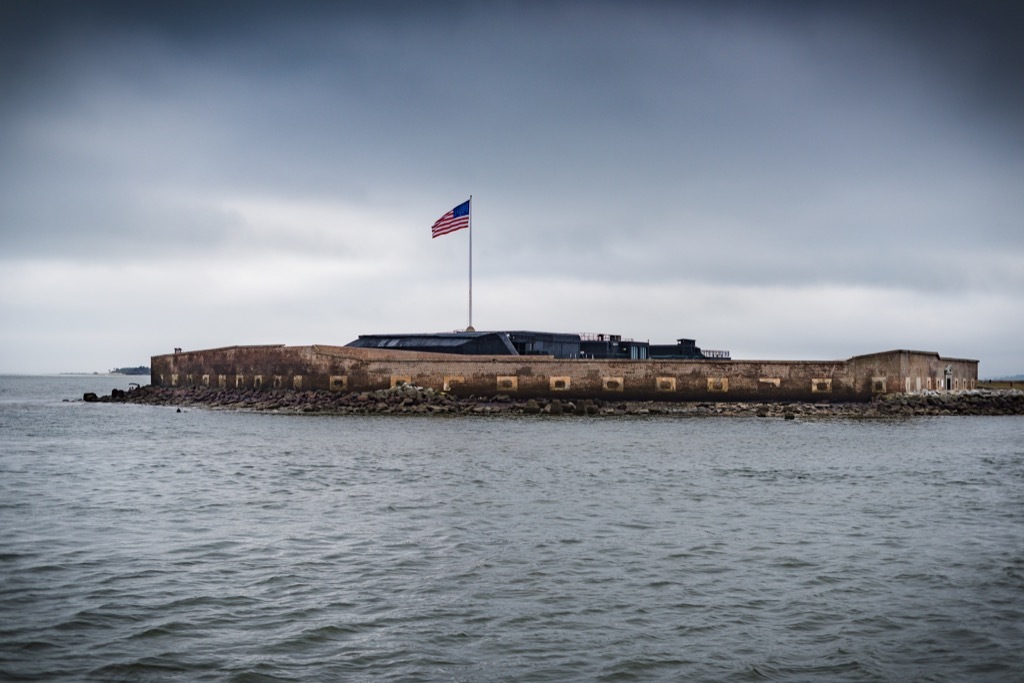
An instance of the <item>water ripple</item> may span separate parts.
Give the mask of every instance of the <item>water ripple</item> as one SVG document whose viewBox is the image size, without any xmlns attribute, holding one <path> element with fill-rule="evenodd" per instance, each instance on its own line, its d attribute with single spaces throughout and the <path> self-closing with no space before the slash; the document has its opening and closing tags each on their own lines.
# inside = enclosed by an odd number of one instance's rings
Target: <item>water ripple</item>
<svg viewBox="0 0 1024 683">
<path fill-rule="evenodd" d="M 320 680 L 467 681 L 490 680 L 1009 680 L 1024 677 L 1024 456 L 1020 418 L 788 423 L 766 420 L 588 420 L 327 418 L 269 416 L 110 405 L 87 411 L 79 404 L 37 400 L 0 404 L 6 442 L 0 454 L 0 680 L 95 680 L 268 681 Z"/>
</svg>

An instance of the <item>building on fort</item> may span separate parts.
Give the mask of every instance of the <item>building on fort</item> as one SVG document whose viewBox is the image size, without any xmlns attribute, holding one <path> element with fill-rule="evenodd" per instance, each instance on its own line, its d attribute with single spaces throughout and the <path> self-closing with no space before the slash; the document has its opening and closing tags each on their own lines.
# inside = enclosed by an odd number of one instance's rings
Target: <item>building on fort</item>
<svg viewBox="0 0 1024 683">
<path fill-rule="evenodd" d="M 464 355 L 495 355 L 550 356 L 560 359 L 574 359 L 585 358 L 645 360 L 650 358 L 701 359 L 730 359 L 729 351 L 702 351 L 692 339 L 679 339 L 675 345 L 652 345 L 648 342 L 625 339 L 618 334 L 590 333 L 578 334 L 529 331 L 474 331 L 442 333 L 360 335 L 357 340 L 349 343 L 349 347 L 448 353 Z"/>
<path fill-rule="evenodd" d="M 718 401 L 807 401 L 864 402 L 876 394 L 971 390 L 977 386 L 978 360 L 940 357 L 936 352 L 895 350 L 825 361 L 734 360 L 727 351 L 701 350 L 692 339 L 679 339 L 675 345 L 640 342 L 613 335 L 585 335 L 523 331 L 469 332 L 429 334 L 364 335 L 345 346 L 235 346 L 152 356 L 151 384 L 164 387 L 313 390 L 350 392 L 386 389 L 405 383 L 461 395 L 491 396 L 501 394 L 523 398 L 596 398 L 609 400 Z"/>
</svg>

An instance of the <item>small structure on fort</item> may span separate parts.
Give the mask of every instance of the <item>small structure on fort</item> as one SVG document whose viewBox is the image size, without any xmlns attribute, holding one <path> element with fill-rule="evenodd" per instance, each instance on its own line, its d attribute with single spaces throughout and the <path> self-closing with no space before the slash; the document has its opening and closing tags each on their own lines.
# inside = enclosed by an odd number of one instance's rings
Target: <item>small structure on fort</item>
<svg viewBox="0 0 1024 683">
<path fill-rule="evenodd" d="M 693 339 L 678 339 L 676 345 L 653 345 L 648 342 L 625 339 L 618 334 L 590 333 L 581 334 L 528 331 L 483 331 L 467 330 L 447 333 L 379 334 L 363 335 L 346 345 L 350 347 L 477 355 L 549 356 L 561 359 L 619 359 L 644 360 L 656 358 L 665 359 L 730 359 L 729 351 L 702 351 Z"/>
</svg>

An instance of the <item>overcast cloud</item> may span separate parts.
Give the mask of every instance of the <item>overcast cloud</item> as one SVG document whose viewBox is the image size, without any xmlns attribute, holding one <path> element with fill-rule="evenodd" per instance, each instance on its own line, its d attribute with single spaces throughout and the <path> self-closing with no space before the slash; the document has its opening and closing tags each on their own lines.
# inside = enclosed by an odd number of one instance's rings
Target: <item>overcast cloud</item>
<svg viewBox="0 0 1024 683">
<path fill-rule="evenodd" d="M 39 1 L 0 4 L 0 372 L 94 371 L 147 363 L 154 353 L 240 344 L 345 344 L 361 333 L 452 330 L 467 325 L 467 232 L 430 240 L 432 221 L 473 194 L 474 324 L 477 328 L 608 332 L 665 343 L 684 336 L 742 358 L 839 358 L 900 347 L 980 359 L 982 377 L 1024 372 L 1024 47 L 1024 25 L 1011 3 L 652 2 L 472 3 L 71 3 Z"/>
</svg>

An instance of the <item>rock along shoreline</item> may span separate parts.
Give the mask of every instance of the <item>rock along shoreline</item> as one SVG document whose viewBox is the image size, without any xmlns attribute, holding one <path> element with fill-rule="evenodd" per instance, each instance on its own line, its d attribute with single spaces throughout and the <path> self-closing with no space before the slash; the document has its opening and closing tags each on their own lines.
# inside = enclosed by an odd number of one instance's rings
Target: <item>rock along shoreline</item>
<svg viewBox="0 0 1024 683">
<path fill-rule="evenodd" d="M 564 401 L 557 399 L 516 399 L 504 394 L 487 397 L 458 397 L 431 389 L 410 385 L 368 392 L 343 393 L 320 391 L 291 391 L 194 388 L 163 388 L 147 385 L 127 391 L 115 389 L 109 396 L 83 395 L 85 402 L 106 402 L 274 413 L 336 415 L 548 415 L 615 416 L 669 415 L 678 416 L 740 416 L 790 419 L 816 417 L 845 417 L 868 418 L 900 416 L 981 415 L 1024 415 L 1024 390 L 979 390 L 959 392 L 926 392 L 915 394 L 883 394 L 866 403 L 750 402 L 651 402 L 594 400 Z"/>
</svg>

